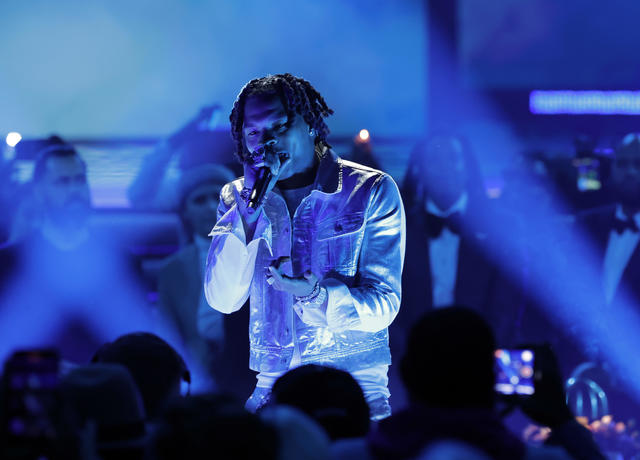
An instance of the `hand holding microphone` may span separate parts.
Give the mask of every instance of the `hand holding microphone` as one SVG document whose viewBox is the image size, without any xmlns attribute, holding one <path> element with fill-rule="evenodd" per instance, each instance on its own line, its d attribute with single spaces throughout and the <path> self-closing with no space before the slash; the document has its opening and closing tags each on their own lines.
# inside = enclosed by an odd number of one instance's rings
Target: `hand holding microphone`
<svg viewBox="0 0 640 460">
<path fill-rule="evenodd" d="M 254 212 L 262 205 L 270 184 L 273 178 L 273 175 L 270 168 L 266 167 L 262 167 L 257 170 L 254 185 L 247 200 L 247 210 L 250 212 Z"/>
<path fill-rule="evenodd" d="M 257 219 L 257 212 L 262 206 L 267 193 L 274 187 L 279 175 L 283 168 L 289 160 L 288 155 L 275 153 L 272 144 L 267 144 L 251 153 L 249 158 L 244 164 L 244 188 L 240 194 L 241 202 L 244 206 L 241 205 L 241 210 L 245 219 L 252 222 L 254 215 Z"/>
</svg>

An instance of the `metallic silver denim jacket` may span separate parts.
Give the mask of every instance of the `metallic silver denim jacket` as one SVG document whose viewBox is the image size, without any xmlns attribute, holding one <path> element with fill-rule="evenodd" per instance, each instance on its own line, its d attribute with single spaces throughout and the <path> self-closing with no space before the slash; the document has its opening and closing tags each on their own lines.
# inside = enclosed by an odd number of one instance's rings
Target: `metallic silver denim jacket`
<svg viewBox="0 0 640 460">
<path fill-rule="evenodd" d="M 311 193 L 302 200 L 291 221 L 285 201 L 277 190 L 268 193 L 254 239 L 259 239 L 253 275 L 250 267 L 234 266 L 247 253 L 241 220 L 236 208 L 232 186 L 239 192 L 243 186 L 243 177 L 222 188 L 217 224 L 211 232 L 212 242 L 208 257 L 204 291 L 212 307 L 225 313 L 237 312 L 250 294 L 250 368 L 260 372 L 279 372 L 289 370 L 296 342 L 299 348 L 301 364 L 312 363 L 325 364 L 353 371 L 391 362 L 387 328 L 398 313 L 401 297 L 401 277 L 405 247 L 405 215 L 399 191 L 393 179 L 385 173 L 338 158 L 332 151 L 326 149 Z M 278 257 L 291 255 L 286 272 L 298 277 L 308 270 L 316 274 L 328 294 L 326 310 L 304 311 L 289 293 L 276 290 L 266 282 L 267 267 Z M 235 289 L 230 285 L 241 279 L 243 272 L 252 279 L 244 288 Z"/>
</svg>

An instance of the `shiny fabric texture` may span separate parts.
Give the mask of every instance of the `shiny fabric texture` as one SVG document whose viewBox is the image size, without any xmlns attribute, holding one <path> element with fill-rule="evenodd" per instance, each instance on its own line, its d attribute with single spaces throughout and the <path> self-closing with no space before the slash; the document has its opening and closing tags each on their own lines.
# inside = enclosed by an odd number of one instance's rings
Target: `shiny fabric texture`
<svg viewBox="0 0 640 460">
<path fill-rule="evenodd" d="M 302 201 L 291 219 L 285 202 L 276 188 L 268 194 L 252 243 L 246 242 L 233 191 L 243 189 L 243 177 L 222 188 L 217 224 L 210 234 L 212 238 L 205 279 L 205 291 L 208 302 L 214 308 L 225 313 L 237 311 L 250 296 L 250 368 L 259 372 L 276 372 L 289 370 L 293 359 L 295 364 L 325 364 L 353 371 L 391 362 L 387 328 L 398 313 L 401 296 L 401 276 L 405 247 L 405 216 L 398 188 L 391 177 L 379 171 L 341 159 L 328 149 L 320 162 L 313 190 Z M 305 311 L 290 294 L 275 289 L 266 282 L 268 266 L 278 257 L 291 255 L 291 262 L 284 266 L 287 274 L 300 277 L 307 269 L 316 274 L 328 295 L 326 303 L 314 311 Z"/>
</svg>

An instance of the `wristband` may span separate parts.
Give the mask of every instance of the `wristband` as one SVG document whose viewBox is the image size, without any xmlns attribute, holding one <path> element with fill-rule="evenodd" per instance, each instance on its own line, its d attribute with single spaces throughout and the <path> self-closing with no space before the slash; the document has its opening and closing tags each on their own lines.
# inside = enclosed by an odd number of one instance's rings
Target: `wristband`
<svg viewBox="0 0 640 460">
<path fill-rule="evenodd" d="M 299 302 L 306 303 L 310 301 L 318 295 L 320 290 L 320 287 L 318 282 L 316 282 L 312 290 L 308 295 L 302 296 L 294 296 L 296 297 L 296 301 Z"/>
<path fill-rule="evenodd" d="M 314 306 L 323 304 L 327 297 L 327 293 L 326 289 L 320 286 L 317 281 L 311 293 L 305 296 L 295 296 L 296 303 L 301 304 L 303 306 Z"/>
</svg>

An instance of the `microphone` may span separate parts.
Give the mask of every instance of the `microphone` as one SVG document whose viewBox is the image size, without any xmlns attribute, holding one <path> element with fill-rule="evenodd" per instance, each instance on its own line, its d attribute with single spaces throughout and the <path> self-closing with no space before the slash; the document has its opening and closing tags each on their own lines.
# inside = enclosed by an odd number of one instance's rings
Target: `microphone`
<svg viewBox="0 0 640 460">
<path fill-rule="evenodd" d="M 263 202 L 268 186 L 272 179 L 273 175 L 269 167 L 263 167 L 258 169 L 254 185 L 248 200 L 247 208 L 255 211 Z"/>
</svg>

